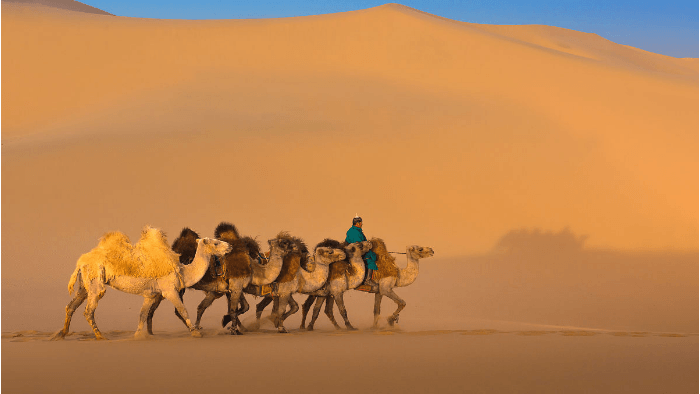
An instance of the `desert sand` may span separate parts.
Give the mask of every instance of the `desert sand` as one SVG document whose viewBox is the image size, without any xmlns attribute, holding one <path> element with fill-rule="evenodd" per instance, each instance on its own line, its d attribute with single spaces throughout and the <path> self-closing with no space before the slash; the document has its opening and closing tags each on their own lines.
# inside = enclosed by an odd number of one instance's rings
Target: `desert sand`
<svg viewBox="0 0 700 394">
<path fill-rule="evenodd" d="M 381 392 L 698 392 L 698 59 L 677 59 L 614 43 L 596 35 L 548 26 L 491 26 L 453 21 L 394 4 L 354 12 L 282 19 L 192 21 L 144 19 L 108 15 L 66 1 L 2 2 L 2 386 L 9 392 L 175 392 L 233 389 L 246 392 L 358 392 L 374 387 Z M 131 340 L 142 298 L 108 289 L 97 311 L 97 322 L 110 341 L 94 341 L 80 309 L 74 317 L 70 335 L 62 342 L 46 341 L 62 324 L 69 297 L 66 286 L 78 257 L 92 248 L 103 233 L 119 229 L 134 240 L 147 223 L 165 230 L 171 242 L 185 225 L 208 237 L 220 221 L 229 221 L 262 243 L 284 229 L 314 245 L 326 237 L 342 238 L 356 212 L 364 218 L 366 235 L 382 237 L 394 252 L 414 243 L 434 248 L 436 256 L 423 261 L 417 282 L 396 292 L 408 302 L 397 327 L 371 330 L 373 296 L 351 291 L 346 298 L 350 318 L 360 332 L 335 331 L 322 315 L 316 332 L 275 333 L 270 325 L 234 338 L 218 327 L 225 303 L 217 300 L 203 317 L 204 339 L 191 338 L 166 301 L 155 314 L 155 337 L 145 341 Z M 188 290 L 184 300 L 191 315 L 204 295 Z M 395 304 L 385 299 L 382 314 L 389 315 Z M 287 328 L 298 327 L 299 314 L 288 318 Z M 253 324 L 251 311 L 242 322 Z"/>
</svg>

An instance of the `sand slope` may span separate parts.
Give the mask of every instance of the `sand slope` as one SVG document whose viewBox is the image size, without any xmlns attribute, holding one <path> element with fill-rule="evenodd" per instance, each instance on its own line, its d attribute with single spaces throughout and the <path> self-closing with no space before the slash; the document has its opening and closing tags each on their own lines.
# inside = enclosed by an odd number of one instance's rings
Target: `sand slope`
<svg viewBox="0 0 700 394">
<path fill-rule="evenodd" d="M 89 13 L 105 15 L 114 15 L 102 10 L 74 0 L 2 0 L 3 7 L 23 6 L 38 7 L 51 7 L 49 8 L 73 11 Z"/>
<path fill-rule="evenodd" d="M 2 2 L 2 384 L 11 392 L 75 391 L 134 392 L 214 390 L 309 392 L 309 381 L 339 392 L 361 392 L 366 381 L 382 392 L 696 392 L 698 363 L 698 59 L 676 59 L 613 43 L 595 35 L 546 26 L 491 26 L 457 22 L 393 4 L 356 12 L 283 19 L 199 21 L 137 19 L 59 9 L 68 2 L 54 2 L 53 7 Z M 81 309 L 74 316 L 71 335 L 62 343 L 44 342 L 62 323 L 68 297 L 66 285 L 78 257 L 95 246 L 102 233 L 119 229 L 135 240 L 146 223 L 164 229 L 172 240 L 185 225 L 208 237 L 220 221 L 230 221 L 263 243 L 285 229 L 312 245 L 326 237 L 342 238 L 356 212 L 365 218 L 365 234 L 384 238 L 390 250 L 401 251 L 410 243 L 433 247 L 437 256 L 422 262 L 417 282 L 396 292 L 407 301 L 398 330 L 371 332 L 373 296 L 355 291 L 345 297 L 350 319 L 362 331 L 335 333 L 323 315 L 314 333 L 274 334 L 270 328 L 233 339 L 217 329 L 226 305 L 218 300 L 204 316 L 205 339 L 192 340 L 165 301 L 155 315 L 156 338 L 142 343 L 131 340 L 142 298 L 108 289 L 98 308 L 97 323 L 113 342 L 92 342 Z M 204 294 L 188 290 L 184 302 L 192 314 Z M 390 314 L 396 305 L 385 299 L 382 314 Z M 300 316 L 294 314 L 286 326 L 296 329 Z"/>
</svg>

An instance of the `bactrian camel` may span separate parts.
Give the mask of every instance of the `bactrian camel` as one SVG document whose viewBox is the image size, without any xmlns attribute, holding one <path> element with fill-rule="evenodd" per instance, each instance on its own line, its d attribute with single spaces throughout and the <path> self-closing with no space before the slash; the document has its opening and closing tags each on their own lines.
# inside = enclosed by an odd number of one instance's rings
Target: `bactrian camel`
<svg viewBox="0 0 700 394">
<path fill-rule="evenodd" d="M 373 329 L 378 327 L 381 303 L 382 297 L 385 296 L 393 300 L 397 305 L 397 309 L 392 315 L 387 318 L 387 322 L 391 326 L 398 322 L 399 314 L 406 306 L 406 302 L 397 295 L 393 289 L 396 287 L 404 287 L 413 283 L 417 278 L 419 271 L 419 260 L 425 258 L 433 256 L 434 252 L 431 248 L 414 245 L 406 247 L 407 265 L 405 268 L 399 268 L 396 264 L 394 257 L 387 251 L 386 246 L 383 240 L 378 238 L 371 238 L 372 250 L 378 255 L 377 262 L 378 270 L 374 272 L 373 279 L 378 282 L 378 286 L 368 291 L 375 294 Z M 326 313 L 333 323 L 335 321 L 332 309 L 332 304 L 328 303 Z M 311 305 L 308 299 L 303 306 L 302 314 L 304 319 Z"/>
<path fill-rule="evenodd" d="M 112 232 L 105 235 L 100 239 L 98 246 L 79 258 L 67 288 L 71 294 L 77 284 L 74 299 L 67 305 L 64 327 L 51 338 L 55 340 L 64 338 L 68 332 L 72 316 L 76 309 L 87 299 L 85 316 L 97 339 L 106 339 L 99 330 L 94 319 L 94 315 L 98 302 L 105 295 L 106 286 L 128 293 L 140 295 L 145 298 L 140 314 L 138 327 L 134 337 L 144 337 L 149 334 L 144 328 L 148 314 L 153 304 L 165 298 L 171 302 L 185 319 L 185 323 L 194 337 L 201 337 L 201 333 L 190 321 L 188 314 L 178 295 L 180 290 L 199 281 L 207 270 L 212 256 L 222 256 L 230 250 L 230 245 L 225 242 L 207 238 L 197 239 L 196 253 L 191 264 L 187 265 L 180 264 L 178 254 L 172 251 L 164 233 L 157 228 L 145 227 L 138 242 L 132 246 L 127 236 L 119 232 Z"/>
<path fill-rule="evenodd" d="M 238 315 L 248 310 L 248 305 L 242 294 L 244 288 L 251 284 L 258 286 L 269 284 L 277 278 L 283 265 L 283 258 L 295 250 L 295 244 L 284 238 L 275 238 L 268 241 L 270 248 L 270 254 L 269 261 L 264 265 L 259 263 L 258 259 L 260 248 L 256 241 L 249 237 L 241 237 L 235 226 L 231 223 L 221 222 L 215 230 L 215 237 L 232 245 L 231 251 L 221 258 L 219 267 L 221 271 L 217 274 L 215 264 L 211 264 L 210 268 L 201 280 L 190 288 L 205 291 L 205 297 L 197 308 L 197 317 L 195 325 L 200 328 L 201 319 L 204 312 L 215 300 L 226 294 L 229 302 L 228 315 L 228 320 L 236 322 L 231 327 L 230 332 L 235 335 L 240 333 Z M 196 233 L 188 228 L 184 228 L 172 247 L 183 256 L 191 256 L 192 244 L 193 240 L 197 238 Z M 240 299 L 242 307 L 237 308 Z M 176 309 L 177 316 L 182 318 Z"/>
<path fill-rule="evenodd" d="M 279 332 L 287 333 L 284 322 L 287 318 L 298 310 L 298 304 L 292 299 L 292 294 L 297 292 L 310 293 L 317 290 L 326 283 L 329 272 L 329 265 L 346 258 L 346 254 L 342 249 L 322 246 L 315 248 L 313 260 L 309 265 L 307 259 L 308 251 L 304 243 L 299 238 L 288 236 L 292 241 L 297 244 L 302 253 L 293 253 L 284 259 L 284 265 L 282 271 L 276 281 L 278 288 L 274 297 L 268 296 L 256 306 L 256 318 L 260 318 L 265 307 L 274 299 L 274 305 L 272 314 L 273 320 Z M 303 262 L 307 261 L 307 269 L 299 269 Z M 286 311 L 287 304 L 291 305 L 290 310 Z"/>
<path fill-rule="evenodd" d="M 313 330 L 317 318 L 324 301 L 327 302 L 326 313 L 336 329 L 340 329 L 332 314 L 333 299 L 337 305 L 344 320 L 347 329 L 355 330 L 348 318 L 346 308 L 344 302 L 344 293 L 349 290 L 355 288 L 361 284 L 365 276 L 366 270 L 365 264 L 362 256 L 370 250 L 372 246 L 371 241 L 366 241 L 355 243 L 348 245 L 332 239 L 326 239 L 318 245 L 324 246 L 344 248 L 347 256 L 346 260 L 331 264 L 330 269 L 330 273 L 327 285 L 316 291 L 311 293 L 304 304 L 301 326 L 300 328 L 304 329 L 306 317 L 311 304 L 316 300 L 316 304 L 313 312 L 312 319 L 308 326 L 309 331 Z"/>
</svg>

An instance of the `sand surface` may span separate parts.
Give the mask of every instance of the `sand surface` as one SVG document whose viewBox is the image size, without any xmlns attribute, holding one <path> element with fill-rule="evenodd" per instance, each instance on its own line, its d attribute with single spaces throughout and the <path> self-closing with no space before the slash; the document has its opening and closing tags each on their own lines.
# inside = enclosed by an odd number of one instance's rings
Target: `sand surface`
<svg viewBox="0 0 700 394">
<path fill-rule="evenodd" d="M 61 343 L 44 343 L 46 336 L 37 332 L 13 339 L 2 337 L 3 389 L 15 393 L 64 392 L 191 392 L 214 391 L 306 393 L 327 390 L 340 393 L 363 391 L 394 393 L 415 393 L 434 392 L 457 393 L 531 392 L 546 393 L 658 393 L 663 392 L 686 393 L 697 392 L 698 337 L 673 337 L 549 330 L 527 331 L 464 330 L 460 331 L 364 332 L 354 333 L 326 331 L 283 334 L 264 333 L 235 337 L 208 331 L 206 338 L 198 340 L 171 333 L 157 332 L 156 339 L 145 342 L 128 339 L 130 333 L 106 332 L 114 339 L 109 342 L 96 342 L 79 335 L 69 337 Z"/>
<path fill-rule="evenodd" d="M 370 383 L 382 392 L 698 392 L 698 59 L 676 59 L 616 44 L 595 35 L 546 26 L 493 26 L 456 22 L 397 5 L 337 14 L 282 19 L 193 21 L 141 19 L 72 11 L 73 2 L 30 4 L 2 1 L 2 383 L 7 392 L 131 392 L 222 390 L 309 392 L 309 387 L 345 392 L 360 392 Z M 45 340 L 61 326 L 69 297 L 66 286 L 78 257 L 93 248 L 103 233 L 119 229 L 135 240 L 146 223 L 165 230 L 171 242 L 185 225 L 208 237 L 220 221 L 229 221 L 262 243 L 284 229 L 314 245 L 325 237 L 342 238 L 356 212 L 365 218 L 365 234 L 383 238 L 391 251 L 402 251 L 411 243 L 434 248 L 436 257 L 422 261 L 418 281 L 396 292 L 408 302 L 396 330 L 371 331 L 373 296 L 353 291 L 345 298 L 351 321 L 361 329 L 358 333 L 336 332 L 323 316 L 316 332 L 273 333 L 271 328 L 231 338 L 217 328 L 226 306 L 218 300 L 204 316 L 205 338 L 192 340 L 165 301 L 155 315 L 156 336 L 146 341 L 131 340 L 142 298 L 108 289 L 97 311 L 97 323 L 112 341 L 92 342 L 81 308 L 74 317 L 71 336 L 59 344 Z M 184 299 L 191 314 L 204 295 L 189 290 Z M 391 314 L 395 304 L 385 299 L 381 315 Z M 288 328 L 299 327 L 299 314 L 288 319 Z"/>
</svg>

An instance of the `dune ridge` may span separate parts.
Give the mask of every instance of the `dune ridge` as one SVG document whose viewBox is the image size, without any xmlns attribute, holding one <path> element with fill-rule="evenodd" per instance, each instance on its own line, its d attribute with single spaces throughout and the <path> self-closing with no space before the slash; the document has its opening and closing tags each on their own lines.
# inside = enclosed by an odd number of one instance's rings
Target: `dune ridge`
<svg viewBox="0 0 700 394">
<path fill-rule="evenodd" d="M 114 15 L 105 11 L 74 0 L 2 0 L 2 5 L 9 5 L 34 6 L 47 7 L 67 10 L 72 11 L 106 15 Z"/>
</svg>

